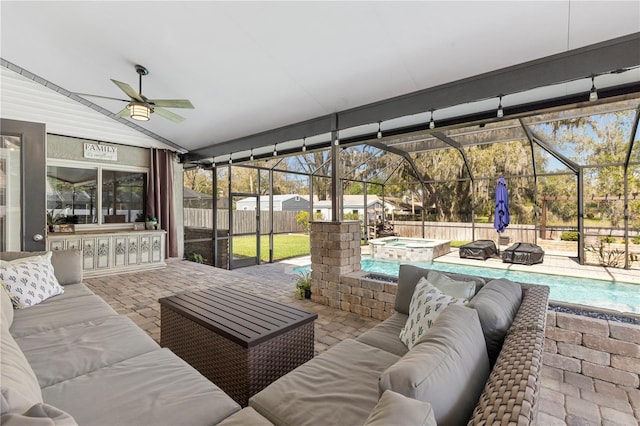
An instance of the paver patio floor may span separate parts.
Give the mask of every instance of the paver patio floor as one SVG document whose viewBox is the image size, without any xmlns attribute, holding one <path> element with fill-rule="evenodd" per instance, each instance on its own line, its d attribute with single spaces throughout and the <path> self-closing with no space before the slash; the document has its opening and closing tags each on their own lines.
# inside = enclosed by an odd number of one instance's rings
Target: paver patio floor
<svg viewBox="0 0 640 426">
<path fill-rule="evenodd" d="M 213 286 L 230 285 L 318 313 L 318 318 L 315 324 L 315 353 L 319 353 L 347 338 L 354 338 L 376 325 L 378 320 L 334 309 L 305 300 L 299 300 L 294 297 L 295 276 L 291 274 L 292 265 L 279 263 L 269 264 L 229 271 L 187 261 L 173 259 L 167 262 L 167 267 L 157 270 L 92 278 L 84 280 L 94 292 L 104 298 L 118 313 L 128 316 L 158 342 L 160 338 L 160 310 L 158 299 L 180 292 L 198 290 Z M 622 388 L 578 374 L 543 366 L 541 400 L 538 424 L 543 425 L 633 425 L 640 423 L 640 390 Z"/>
</svg>

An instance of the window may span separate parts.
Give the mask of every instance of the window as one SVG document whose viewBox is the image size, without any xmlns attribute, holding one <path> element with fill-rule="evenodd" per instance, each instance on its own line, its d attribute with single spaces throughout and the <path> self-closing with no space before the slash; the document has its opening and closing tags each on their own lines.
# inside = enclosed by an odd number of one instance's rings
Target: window
<svg viewBox="0 0 640 426">
<path fill-rule="evenodd" d="M 79 167 L 63 165 L 49 165 L 47 169 L 47 212 L 50 219 L 55 223 L 69 223 L 82 225 L 91 224 L 101 224 L 130 223 L 138 221 L 144 221 L 145 216 L 147 172 L 143 171 L 116 170 L 99 167 Z"/>
</svg>

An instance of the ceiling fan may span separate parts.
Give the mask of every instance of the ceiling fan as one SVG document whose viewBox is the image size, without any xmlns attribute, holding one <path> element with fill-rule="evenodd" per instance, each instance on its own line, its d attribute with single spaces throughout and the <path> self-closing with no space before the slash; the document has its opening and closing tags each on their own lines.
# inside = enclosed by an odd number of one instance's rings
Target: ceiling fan
<svg viewBox="0 0 640 426">
<path fill-rule="evenodd" d="M 139 90 L 137 93 L 129 84 L 112 79 L 110 80 L 123 91 L 130 99 L 128 100 L 103 96 L 77 93 L 81 95 L 104 98 L 128 102 L 127 106 L 115 115 L 123 117 L 128 116 L 133 119 L 141 121 L 148 121 L 150 117 L 151 113 L 155 113 L 173 122 L 179 123 L 185 120 L 185 118 L 164 108 L 184 108 L 195 109 L 190 101 L 186 99 L 149 99 L 142 94 L 142 77 L 150 73 L 143 65 L 135 65 L 135 69 L 139 76 Z"/>
</svg>

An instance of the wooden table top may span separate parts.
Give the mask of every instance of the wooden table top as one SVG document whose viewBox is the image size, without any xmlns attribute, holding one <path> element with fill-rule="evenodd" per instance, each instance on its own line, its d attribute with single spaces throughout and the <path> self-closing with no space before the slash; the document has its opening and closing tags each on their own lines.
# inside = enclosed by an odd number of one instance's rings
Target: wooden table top
<svg viewBox="0 0 640 426">
<path fill-rule="evenodd" d="M 164 298 L 158 299 L 162 307 L 171 309 L 199 324 L 231 340 L 240 345 L 248 348 L 270 339 L 295 328 L 317 319 L 317 314 L 271 300 L 227 286 L 223 286 L 195 292 L 187 292 Z"/>
</svg>

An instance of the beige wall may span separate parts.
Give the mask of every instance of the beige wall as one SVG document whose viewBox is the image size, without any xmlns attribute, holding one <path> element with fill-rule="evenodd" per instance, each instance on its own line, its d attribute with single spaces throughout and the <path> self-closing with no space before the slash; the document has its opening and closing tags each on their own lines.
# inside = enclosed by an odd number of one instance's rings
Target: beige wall
<svg viewBox="0 0 640 426">
<path fill-rule="evenodd" d="M 89 159 L 84 159 L 84 143 L 99 143 L 92 140 L 49 134 L 47 137 L 47 158 L 52 159 L 58 159 L 107 164 L 112 164 L 142 167 L 149 167 L 149 156 L 148 149 L 123 145 L 99 142 L 100 145 L 117 147 L 117 161 Z"/>
</svg>

